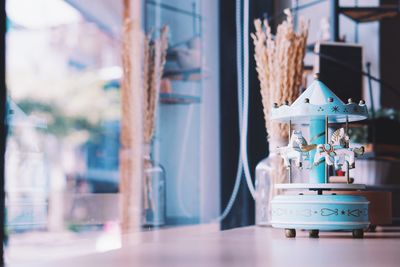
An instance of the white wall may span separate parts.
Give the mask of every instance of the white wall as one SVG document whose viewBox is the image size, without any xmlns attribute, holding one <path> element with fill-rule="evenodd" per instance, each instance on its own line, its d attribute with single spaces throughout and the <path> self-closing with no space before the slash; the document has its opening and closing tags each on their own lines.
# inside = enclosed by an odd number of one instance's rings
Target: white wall
<svg viewBox="0 0 400 267">
<path fill-rule="evenodd" d="M 197 11 L 203 16 L 201 31 L 202 59 L 202 71 L 203 79 L 199 81 L 172 81 L 173 92 L 183 94 L 200 96 L 202 103 L 187 105 L 160 105 L 159 110 L 155 150 L 156 158 L 165 167 L 167 179 L 167 216 L 181 223 L 208 222 L 219 215 L 220 198 L 219 187 L 220 182 L 219 161 L 219 84 L 218 1 L 212 0 L 195 1 L 198 3 Z M 193 22 L 190 17 L 172 13 L 168 11 L 164 11 L 159 14 L 153 14 L 156 24 L 168 23 L 170 27 L 170 43 L 175 44 L 193 38 Z M 162 1 L 170 5 L 174 5 L 182 9 L 191 10 L 193 1 L 174 0 Z M 155 19 L 158 15 L 159 19 Z"/>
<path fill-rule="evenodd" d="M 220 147 L 219 136 L 220 132 L 219 129 L 220 125 L 219 116 L 219 6 L 218 1 L 212 0 L 202 0 L 201 12 L 203 15 L 203 20 L 202 25 L 204 38 L 202 44 L 204 53 L 202 65 L 206 75 L 203 84 L 201 113 L 200 154 L 200 208 L 201 222 L 208 222 L 210 219 L 218 217 L 220 210 L 220 155 L 219 151 Z"/>
</svg>

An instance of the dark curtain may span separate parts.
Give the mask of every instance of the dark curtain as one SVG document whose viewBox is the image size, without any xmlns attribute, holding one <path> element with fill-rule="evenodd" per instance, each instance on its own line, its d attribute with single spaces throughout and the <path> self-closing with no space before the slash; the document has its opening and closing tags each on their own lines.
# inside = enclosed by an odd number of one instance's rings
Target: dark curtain
<svg viewBox="0 0 400 267">
<path fill-rule="evenodd" d="M 220 16 L 219 24 L 220 36 L 220 117 L 221 123 L 220 127 L 221 161 L 221 212 L 223 211 L 229 200 L 234 186 L 237 168 L 239 149 L 240 145 L 238 125 L 237 86 L 236 57 L 236 43 L 235 0 L 221 0 L 219 12 Z M 254 52 L 253 45 L 250 37 L 250 52 L 249 97 L 249 120 L 248 143 L 248 154 L 250 171 L 254 183 L 254 171 L 258 162 L 267 155 L 266 131 L 264 125 L 263 111 L 259 87 L 259 83 L 255 69 Z M 255 208 L 254 203 L 243 176 L 238 195 L 231 212 L 221 223 L 221 229 L 227 229 L 254 224 Z M 254 31 L 253 20 L 267 15 L 272 17 L 273 1 L 257 0 L 250 1 L 249 28 L 250 33 Z"/>
</svg>

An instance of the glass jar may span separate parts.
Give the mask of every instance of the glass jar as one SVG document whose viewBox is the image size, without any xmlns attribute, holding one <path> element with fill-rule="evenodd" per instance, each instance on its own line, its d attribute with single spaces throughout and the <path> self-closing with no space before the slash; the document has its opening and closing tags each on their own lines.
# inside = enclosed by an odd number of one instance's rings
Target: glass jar
<svg viewBox="0 0 400 267">
<path fill-rule="evenodd" d="M 255 187 L 256 197 L 256 224 L 260 226 L 267 226 L 270 218 L 269 213 L 269 199 L 271 184 L 271 179 L 270 175 L 271 171 L 271 167 L 268 156 L 261 161 L 257 164 L 256 169 Z"/>
<path fill-rule="evenodd" d="M 274 188 L 274 184 L 278 182 L 285 182 L 287 174 L 285 169 L 283 163 L 281 156 L 277 153 L 275 151 L 277 147 L 286 146 L 286 144 L 283 140 L 279 142 L 270 142 L 269 149 L 270 152 L 268 157 L 265 158 L 258 163 L 256 167 L 255 176 L 255 207 L 256 205 L 255 219 L 256 225 L 262 226 L 266 226 L 270 225 L 271 214 L 270 205 L 272 199 L 277 193 L 276 189 Z"/>
<path fill-rule="evenodd" d="M 149 149 L 150 151 L 150 146 L 146 145 L 144 149 L 145 154 L 144 158 L 143 181 L 142 215 L 142 219 L 141 223 L 143 227 L 156 227 L 164 225 L 166 222 L 166 184 L 165 171 L 162 165 L 156 163 L 151 159 Z"/>
</svg>

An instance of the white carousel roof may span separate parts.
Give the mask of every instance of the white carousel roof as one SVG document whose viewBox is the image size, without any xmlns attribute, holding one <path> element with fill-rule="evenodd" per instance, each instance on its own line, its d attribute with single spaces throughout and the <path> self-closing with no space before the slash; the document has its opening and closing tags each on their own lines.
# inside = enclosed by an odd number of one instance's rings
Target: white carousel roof
<svg viewBox="0 0 400 267">
<path fill-rule="evenodd" d="M 299 97 L 292 105 L 288 105 L 284 104 L 279 107 L 274 107 L 272 110 L 272 119 L 282 122 L 292 121 L 294 123 L 308 123 L 314 119 L 324 119 L 327 115 L 330 122 L 345 122 L 347 118 L 350 121 L 357 121 L 365 119 L 368 117 L 368 111 L 364 101 L 361 100 L 359 104 L 355 103 L 351 100 L 346 104 L 337 96 L 323 83 L 317 79 L 312 82 L 312 83 Z"/>
</svg>

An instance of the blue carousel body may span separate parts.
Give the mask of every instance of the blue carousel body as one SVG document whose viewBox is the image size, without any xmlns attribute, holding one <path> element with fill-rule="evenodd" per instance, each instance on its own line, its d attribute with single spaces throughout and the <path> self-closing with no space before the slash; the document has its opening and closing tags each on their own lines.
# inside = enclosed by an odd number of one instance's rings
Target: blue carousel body
<svg viewBox="0 0 400 267">
<path fill-rule="evenodd" d="M 282 157 L 289 173 L 289 183 L 276 185 L 277 188 L 287 190 L 309 190 L 317 194 L 278 195 L 271 201 L 271 226 L 278 228 L 284 228 L 287 237 L 296 237 L 296 229 L 310 230 L 310 237 L 318 237 L 319 231 L 330 231 L 343 230 L 352 231 L 354 238 L 363 238 L 363 230 L 369 226 L 368 215 L 368 201 L 365 197 L 350 195 L 340 195 L 328 192 L 334 190 L 361 190 L 366 188 L 363 184 L 353 184 L 353 179 L 349 177 L 349 170 L 355 167 L 355 158 L 363 154 L 365 148 L 349 147 L 348 122 L 363 120 L 368 117 L 367 107 L 364 101 L 355 104 L 350 98 L 347 104 L 341 100 L 325 85 L 316 77 L 312 84 L 306 89 L 292 105 L 285 104 L 281 106 L 275 104 L 272 110 L 272 119 L 280 122 L 289 123 L 289 144 L 285 147 L 276 148 Z M 310 170 L 309 183 L 291 183 L 291 165 L 301 168 L 308 163 Z M 309 125 L 310 139 L 308 143 L 300 131 L 292 130 L 292 124 Z M 345 123 L 346 127 L 335 131 L 329 139 L 328 126 L 333 123 Z M 330 169 L 341 170 L 347 174 L 342 177 L 330 176 Z M 332 182 L 335 177 L 336 181 Z"/>
</svg>

